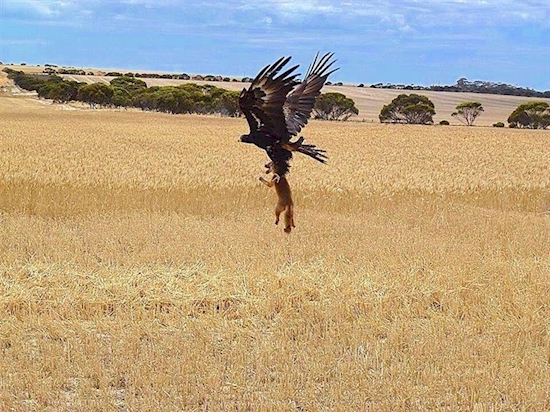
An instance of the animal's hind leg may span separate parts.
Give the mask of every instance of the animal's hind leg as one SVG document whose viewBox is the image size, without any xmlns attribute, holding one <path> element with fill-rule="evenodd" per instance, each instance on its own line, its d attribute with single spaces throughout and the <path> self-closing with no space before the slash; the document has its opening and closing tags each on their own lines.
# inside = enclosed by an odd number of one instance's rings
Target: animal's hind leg
<svg viewBox="0 0 550 412">
<path fill-rule="evenodd" d="M 295 227 L 293 213 L 293 206 L 289 204 L 286 208 L 285 213 L 285 226 L 284 231 L 287 233 L 291 233 L 292 228 Z"/>
<path fill-rule="evenodd" d="M 285 206 L 278 204 L 277 205 L 275 209 L 276 220 L 275 221 L 275 225 L 278 225 L 280 218 L 280 214 L 285 210 Z"/>
</svg>

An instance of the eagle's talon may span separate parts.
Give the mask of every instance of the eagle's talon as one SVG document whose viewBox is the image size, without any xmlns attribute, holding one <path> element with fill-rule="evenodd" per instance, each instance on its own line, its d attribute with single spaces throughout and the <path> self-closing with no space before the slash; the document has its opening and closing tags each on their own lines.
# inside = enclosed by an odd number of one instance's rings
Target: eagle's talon
<svg viewBox="0 0 550 412">
<path fill-rule="evenodd" d="M 272 180 L 273 180 L 277 183 L 279 183 L 280 179 L 281 179 L 280 175 L 279 175 L 275 173 L 274 174 Z"/>
</svg>

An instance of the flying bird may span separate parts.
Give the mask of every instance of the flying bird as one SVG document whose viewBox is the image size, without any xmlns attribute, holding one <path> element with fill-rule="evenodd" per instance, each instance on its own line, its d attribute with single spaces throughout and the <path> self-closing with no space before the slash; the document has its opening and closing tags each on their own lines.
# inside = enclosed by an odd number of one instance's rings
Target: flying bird
<svg viewBox="0 0 550 412">
<path fill-rule="evenodd" d="M 292 206 L 292 200 L 288 183 L 285 176 L 289 171 L 292 152 L 300 152 L 322 163 L 326 162 L 327 158 L 324 151 L 311 144 L 304 144 L 304 137 L 300 136 L 295 142 L 290 141 L 294 136 L 298 135 L 310 118 L 316 99 L 327 80 L 329 75 L 339 69 L 332 67 L 335 62 L 332 58 L 334 53 L 327 53 L 320 58 L 317 53 L 302 82 L 295 79 L 300 75 L 294 72 L 298 66 L 294 66 L 281 72 L 292 57 L 282 57 L 274 63 L 263 68 L 254 79 L 248 89 L 244 88 L 239 96 L 239 106 L 247 120 L 251 133 L 241 136 L 240 141 L 253 144 L 266 151 L 271 161 L 266 167 L 268 171 L 273 173 L 273 178 L 268 186 L 276 186 L 280 206 L 282 202 Z M 294 222 L 291 215 L 288 221 L 292 221 L 292 226 L 285 227 L 285 232 L 289 233 Z M 268 183 L 265 179 L 260 178 L 264 183 Z M 276 210 L 277 217 L 276 224 L 279 220 Z"/>
<path fill-rule="evenodd" d="M 296 151 L 305 154 L 322 163 L 326 163 L 325 151 L 313 145 L 303 143 L 303 136 L 294 142 L 289 140 L 298 134 L 307 123 L 313 110 L 316 98 L 319 94 L 329 75 L 338 69 L 330 69 L 335 62 L 332 58 L 334 53 L 327 53 L 319 59 L 317 55 L 308 70 L 301 83 L 295 79 L 300 74 L 294 73 L 298 66 L 294 66 L 280 74 L 285 65 L 290 61 L 291 57 L 283 57 L 260 71 L 248 89 L 244 88 L 239 96 L 239 106 L 246 118 L 251 132 L 241 136 L 240 141 L 247 143 L 252 143 L 265 150 L 273 162 L 287 164 L 286 172 L 288 169 L 288 162 L 292 156 L 291 152 Z"/>
</svg>

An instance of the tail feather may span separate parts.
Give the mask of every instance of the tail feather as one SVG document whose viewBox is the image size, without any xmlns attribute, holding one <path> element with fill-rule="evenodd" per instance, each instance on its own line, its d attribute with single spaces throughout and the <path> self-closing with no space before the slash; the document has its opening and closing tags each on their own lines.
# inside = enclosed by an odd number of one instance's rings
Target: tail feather
<svg viewBox="0 0 550 412">
<path fill-rule="evenodd" d="M 298 148 L 298 152 L 305 154 L 322 163 L 326 163 L 327 159 L 328 159 L 326 155 L 325 156 L 326 151 L 321 149 L 316 148 L 314 145 L 303 145 Z"/>
<path fill-rule="evenodd" d="M 285 144 L 283 144 L 283 148 L 289 151 L 297 151 L 304 154 L 309 156 L 318 161 L 322 163 L 326 163 L 327 157 L 324 153 L 326 153 L 326 151 L 318 148 L 314 145 L 310 144 L 304 144 L 304 137 L 300 136 L 297 141 L 293 142 L 289 142 Z"/>
</svg>

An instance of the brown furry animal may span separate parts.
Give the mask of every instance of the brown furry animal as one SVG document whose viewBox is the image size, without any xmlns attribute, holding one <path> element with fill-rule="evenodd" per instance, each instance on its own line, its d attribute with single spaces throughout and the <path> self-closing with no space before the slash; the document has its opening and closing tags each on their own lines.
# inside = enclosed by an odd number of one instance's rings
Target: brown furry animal
<svg viewBox="0 0 550 412">
<path fill-rule="evenodd" d="M 275 162 L 271 162 L 265 165 L 266 169 L 266 173 L 273 173 L 272 179 L 268 181 L 262 177 L 259 178 L 261 182 L 270 187 L 274 186 L 278 197 L 278 202 L 275 209 L 275 213 L 276 217 L 275 224 L 278 225 L 280 218 L 280 214 L 284 211 L 284 220 L 285 224 L 284 231 L 286 233 L 291 233 L 292 227 L 295 227 L 293 216 L 293 201 L 290 186 L 286 178 L 285 174 L 278 170 Z"/>
</svg>

